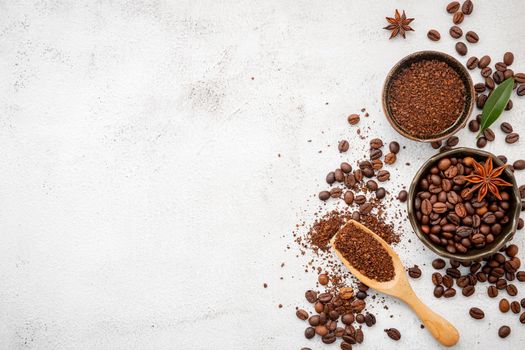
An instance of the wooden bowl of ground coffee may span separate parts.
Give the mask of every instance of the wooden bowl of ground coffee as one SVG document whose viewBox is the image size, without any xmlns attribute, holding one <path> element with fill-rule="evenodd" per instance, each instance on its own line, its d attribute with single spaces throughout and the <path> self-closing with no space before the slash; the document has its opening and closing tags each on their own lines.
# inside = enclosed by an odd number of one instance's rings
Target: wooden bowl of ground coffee
<svg viewBox="0 0 525 350">
<path fill-rule="evenodd" d="M 495 169 L 504 165 L 502 161 L 491 153 L 471 148 L 457 148 L 433 156 L 419 169 L 410 186 L 408 201 L 408 215 L 413 228 L 419 239 L 436 254 L 462 262 L 477 261 L 496 253 L 510 241 L 519 227 L 521 206 L 521 199 L 517 183 L 512 171 L 507 166 L 497 178 L 506 181 L 508 185 L 498 186 L 498 195 L 503 198 L 500 200 L 490 191 L 479 201 L 479 190 L 473 190 L 476 184 L 465 180 L 465 176 L 478 174 L 474 166 L 476 162 L 485 167 L 491 157 L 490 168 Z"/>
<path fill-rule="evenodd" d="M 392 68 L 387 77 L 383 87 L 382 100 L 384 113 L 394 129 L 407 138 L 418 141 L 431 142 L 446 139 L 464 127 L 472 111 L 475 98 L 474 86 L 469 74 L 463 65 L 454 58 L 442 52 L 430 51 L 420 51 L 405 57 Z"/>
</svg>

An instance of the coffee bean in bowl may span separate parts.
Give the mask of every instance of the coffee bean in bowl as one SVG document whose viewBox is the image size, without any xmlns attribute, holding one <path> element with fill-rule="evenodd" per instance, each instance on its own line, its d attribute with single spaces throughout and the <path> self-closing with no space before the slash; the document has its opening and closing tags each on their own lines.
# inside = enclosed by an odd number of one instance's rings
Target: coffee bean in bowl
<svg viewBox="0 0 525 350">
<path fill-rule="evenodd" d="M 475 98 L 474 86 L 469 74 L 464 66 L 454 58 L 446 54 L 435 51 L 420 51 L 405 57 L 393 67 L 387 76 L 383 89 L 382 100 L 384 113 L 394 129 L 404 136 L 417 141 L 430 142 L 446 139 L 463 127 L 471 113 Z"/>
<path fill-rule="evenodd" d="M 409 218 L 417 236 L 433 251 L 439 255 L 462 262 L 477 260 L 495 254 L 516 232 L 521 206 L 520 194 L 512 171 L 498 158 L 487 152 L 466 148 L 457 148 L 437 155 L 431 158 L 423 165 L 414 178 L 409 191 L 408 204 Z"/>
</svg>

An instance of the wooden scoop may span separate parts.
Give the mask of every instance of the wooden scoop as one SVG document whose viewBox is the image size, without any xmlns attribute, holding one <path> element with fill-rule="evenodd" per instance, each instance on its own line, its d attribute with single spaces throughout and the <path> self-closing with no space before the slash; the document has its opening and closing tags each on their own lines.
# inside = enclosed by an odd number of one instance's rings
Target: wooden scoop
<svg viewBox="0 0 525 350">
<path fill-rule="evenodd" d="M 438 342 L 446 346 L 453 346 L 459 341 L 459 334 L 456 328 L 449 322 L 426 306 L 416 295 L 410 285 L 406 276 L 406 271 L 399 258 L 399 257 L 383 239 L 363 225 L 351 219 L 346 225 L 354 225 L 370 235 L 380 243 L 392 258 L 395 271 L 395 275 L 392 280 L 384 282 L 379 282 L 367 277 L 352 266 L 335 247 L 335 242 L 337 239 L 339 232 L 332 238 L 330 242 L 337 255 L 344 264 L 353 275 L 368 286 L 378 291 L 398 298 L 410 306 L 418 316 L 426 327 Z"/>
</svg>

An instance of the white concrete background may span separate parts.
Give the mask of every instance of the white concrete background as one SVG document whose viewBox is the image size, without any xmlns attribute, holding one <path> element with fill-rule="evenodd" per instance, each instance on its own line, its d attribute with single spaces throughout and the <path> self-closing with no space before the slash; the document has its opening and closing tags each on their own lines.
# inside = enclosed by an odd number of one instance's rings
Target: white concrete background
<svg viewBox="0 0 525 350">
<path fill-rule="evenodd" d="M 345 116 L 366 106 L 372 116 L 361 125 L 373 128 L 368 135 L 400 140 L 383 119 L 379 101 L 382 80 L 392 64 L 408 53 L 425 48 L 453 53 L 453 40 L 447 35 L 450 19 L 443 9 L 447 1 L 379 1 L 333 0 L 129 1 L 0 0 L 0 349 L 262 349 L 337 348 L 302 339 L 304 325 L 294 317 L 294 306 L 304 306 L 303 291 L 314 286 L 315 276 L 303 272 L 304 259 L 297 259 L 290 232 L 298 221 L 310 222 L 319 202 L 311 199 L 323 186 L 324 175 L 344 158 L 333 149 L 340 138 L 357 139 Z M 434 300 L 428 263 L 433 259 L 407 226 L 403 242 L 397 249 L 406 264 L 426 262 L 424 279 L 413 284 L 423 299 L 455 323 L 463 335 L 457 349 L 518 348 L 525 342 L 525 329 L 514 315 L 497 313 L 497 302 L 486 297 L 484 290 L 470 299 Z M 515 71 L 525 70 L 525 7 L 522 1 L 475 1 L 475 14 L 465 20 L 463 28 L 477 30 L 481 43 L 469 46 L 475 55 L 489 53 L 498 59 L 508 49 L 516 53 Z M 378 314 L 378 324 L 367 332 L 363 349 L 439 349 L 407 308 L 387 298 L 391 312 Z M 434 152 L 429 147 L 400 139 L 407 148 L 399 155 L 398 172 L 387 188 L 394 191 L 407 184 L 419 165 Z M 384 16 L 391 16 L 398 7 L 417 19 L 407 40 L 388 40 Z M 523 157 L 523 142 L 509 147 L 497 131 L 498 140 L 487 149 L 512 158 Z M 504 116 L 524 135 L 525 99 Z M 473 303 L 484 308 L 488 316 L 482 321 L 471 320 L 466 312 Z M 384 336 L 383 327 L 399 327 L 404 337 L 397 344 Z M 348 159 L 359 159 L 367 145 L 355 140 Z M 508 323 L 514 331 L 505 341 L 496 336 L 498 326 Z M 443 39 L 436 44 L 425 37 L 428 28 L 440 29 Z M 473 145 L 473 135 L 463 130 L 462 145 Z M 518 234 L 515 242 L 524 248 L 523 232 Z"/>
</svg>

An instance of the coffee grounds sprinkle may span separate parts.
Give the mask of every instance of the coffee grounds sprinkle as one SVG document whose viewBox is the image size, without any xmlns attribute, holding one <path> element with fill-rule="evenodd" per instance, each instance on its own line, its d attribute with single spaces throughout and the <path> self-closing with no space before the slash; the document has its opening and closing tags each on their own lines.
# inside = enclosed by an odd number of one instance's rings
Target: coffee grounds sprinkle
<svg viewBox="0 0 525 350">
<path fill-rule="evenodd" d="M 446 63 L 438 60 L 423 60 L 412 64 L 398 74 L 393 81 L 390 87 L 388 104 L 394 118 L 403 129 L 412 136 L 424 138 L 439 134 L 453 126 L 463 111 L 466 97 L 466 89 L 458 73 Z"/>
<path fill-rule="evenodd" d="M 394 267 L 392 258 L 379 242 L 359 227 L 353 224 L 348 224 L 341 228 L 335 242 L 335 246 L 341 253 L 346 260 L 356 269 L 366 276 L 377 281 L 382 282 L 389 281 L 393 279 L 395 275 Z"/>
</svg>

